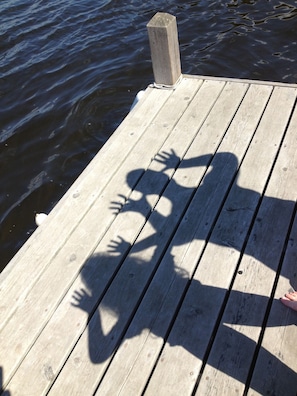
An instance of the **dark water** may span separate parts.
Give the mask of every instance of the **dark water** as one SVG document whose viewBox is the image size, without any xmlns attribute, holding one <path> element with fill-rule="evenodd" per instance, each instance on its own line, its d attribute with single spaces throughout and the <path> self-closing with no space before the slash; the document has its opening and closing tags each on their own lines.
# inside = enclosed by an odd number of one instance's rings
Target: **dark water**
<svg viewBox="0 0 297 396">
<path fill-rule="evenodd" d="M 260 0 L 196 1 L 161 1 L 69 0 L 0 0 L 0 181 L 0 271 L 35 229 L 34 218 L 36 211 L 48 212 L 52 208 L 97 152 L 126 115 L 137 92 L 153 81 L 146 25 L 156 11 L 168 12 L 176 15 L 178 23 L 183 73 L 291 82 L 297 82 L 297 45 L 297 1 Z"/>
</svg>

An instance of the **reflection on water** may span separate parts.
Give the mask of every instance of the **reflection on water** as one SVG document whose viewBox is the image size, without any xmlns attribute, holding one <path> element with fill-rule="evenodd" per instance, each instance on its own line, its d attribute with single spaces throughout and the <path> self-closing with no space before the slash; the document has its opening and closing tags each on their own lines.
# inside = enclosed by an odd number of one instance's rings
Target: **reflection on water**
<svg viewBox="0 0 297 396">
<path fill-rule="evenodd" d="M 296 18 L 297 9 L 294 1 L 277 2 L 249 0 L 209 1 L 187 1 L 182 4 L 168 0 L 161 6 L 156 0 L 148 3 L 134 0 L 127 3 L 108 0 L 102 2 L 63 0 L 47 2 L 40 0 L 33 2 L 26 0 L 3 0 L 0 6 L 2 21 L 0 28 L 0 118 L 1 122 L 0 143 L 0 178 L 1 182 L 0 203 L 0 271 L 34 230 L 34 214 L 38 211 L 49 211 L 104 143 L 127 113 L 136 93 L 152 82 L 152 75 L 146 25 L 156 11 L 165 11 L 176 15 L 178 20 L 183 72 L 186 73 L 291 82 L 297 81 L 297 74 L 294 64 L 296 57 Z"/>
</svg>

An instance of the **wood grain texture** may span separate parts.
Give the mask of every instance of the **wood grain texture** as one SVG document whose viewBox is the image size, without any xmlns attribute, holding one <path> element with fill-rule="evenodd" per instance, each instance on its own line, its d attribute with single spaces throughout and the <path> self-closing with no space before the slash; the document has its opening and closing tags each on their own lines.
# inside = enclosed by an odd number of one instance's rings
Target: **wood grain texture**
<svg viewBox="0 0 297 396">
<path fill-rule="evenodd" d="M 296 288 L 296 257 L 297 137 L 296 87 L 236 80 L 195 77 L 185 77 L 173 91 L 148 87 L 144 97 L 126 118 L 107 143 L 0 276 L 0 360 L 3 388 L 13 394 L 151 395 L 201 395 L 265 394 L 272 390 L 276 394 L 285 389 L 288 396 L 296 392 L 296 314 L 279 303 L 278 298 L 291 288 Z"/>
</svg>

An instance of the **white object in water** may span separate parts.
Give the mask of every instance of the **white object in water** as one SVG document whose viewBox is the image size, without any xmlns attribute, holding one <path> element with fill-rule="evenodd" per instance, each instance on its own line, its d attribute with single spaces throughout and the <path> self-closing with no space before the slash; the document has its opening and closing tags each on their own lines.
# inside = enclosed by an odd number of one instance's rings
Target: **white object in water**
<svg viewBox="0 0 297 396">
<path fill-rule="evenodd" d="M 35 221 L 37 226 L 40 226 L 47 217 L 48 215 L 44 213 L 36 213 L 35 217 Z"/>
<path fill-rule="evenodd" d="M 130 112 L 140 100 L 143 96 L 145 92 L 144 90 L 140 91 L 139 91 L 136 96 L 134 100 L 130 109 Z"/>
</svg>

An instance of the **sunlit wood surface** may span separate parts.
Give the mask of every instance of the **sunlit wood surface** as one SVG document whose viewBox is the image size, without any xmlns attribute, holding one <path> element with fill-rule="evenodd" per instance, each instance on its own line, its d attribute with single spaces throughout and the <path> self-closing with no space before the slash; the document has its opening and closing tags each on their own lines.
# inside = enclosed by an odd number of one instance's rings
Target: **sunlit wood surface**
<svg viewBox="0 0 297 396">
<path fill-rule="evenodd" d="M 185 76 L 175 90 L 148 87 L 144 96 L 77 180 L 0 276 L 0 381 L 5 395 L 166 395 L 297 395 L 297 313 L 280 304 L 279 298 L 286 292 L 297 287 L 297 231 L 296 208 L 297 182 L 297 87 L 291 85 Z"/>
</svg>

